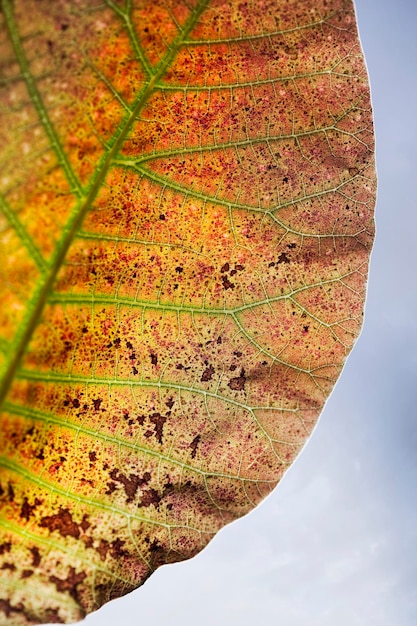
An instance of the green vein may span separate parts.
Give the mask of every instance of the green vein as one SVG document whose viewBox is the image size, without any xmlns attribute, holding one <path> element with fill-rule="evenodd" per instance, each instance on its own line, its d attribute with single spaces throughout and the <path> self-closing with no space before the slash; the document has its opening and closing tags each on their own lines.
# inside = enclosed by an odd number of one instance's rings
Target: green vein
<svg viewBox="0 0 417 626">
<path fill-rule="evenodd" d="M 218 393 L 187 385 L 172 382 L 135 380 L 129 379 L 130 380 L 98 378 L 94 376 L 66 375 L 53 372 L 42 373 L 26 369 L 18 372 L 17 378 L 21 380 L 30 380 L 42 382 L 46 384 L 54 383 L 67 385 L 71 383 L 87 385 L 97 385 L 110 388 L 113 387 L 146 388 L 174 390 L 202 396 L 206 399 L 210 398 L 235 406 L 248 412 L 254 416 L 253 412 L 266 409 L 271 410 L 275 407 L 261 406 L 253 407 L 243 402 L 234 399 L 230 397 L 221 395 Z M 284 365 L 301 372 L 300 368 L 283 362 Z M 313 370 L 305 372 L 313 377 Z M 276 410 L 285 410 L 278 406 Z M 314 369 L 320 369 L 325 366 L 321 366 Z M 268 358 L 273 358 L 269 353 Z M 258 420 L 254 418 L 257 423 L 259 424 Z M 268 434 L 268 439 L 272 440 Z"/>
<path fill-rule="evenodd" d="M 275 37 L 302 31 L 302 30 L 311 29 L 324 24 L 328 20 L 337 15 L 340 11 L 337 10 L 330 13 L 326 16 L 314 22 L 286 29 L 265 33 L 261 33 L 253 35 L 246 35 L 243 37 L 225 38 L 221 38 L 213 40 L 201 40 L 193 39 L 185 40 L 183 44 L 190 45 L 208 45 L 213 46 L 220 43 L 229 43 L 242 42 Z"/>
<path fill-rule="evenodd" d="M 15 22 L 11 0 L 2 0 L 2 7 L 9 36 L 25 82 L 32 102 L 37 112 L 39 118 L 45 130 L 61 166 L 65 174 L 70 185 L 71 191 L 79 198 L 82 194 L 82 188 L 73 170 L 54 127 L 49 117 L 48 113 L 38 89 L 34 78 L 31 73 L 30 69 L 18 32 L 17 24 Z"/>
<path fill-rule="evenodd" d="M 114 243 L 126 243 L 130 244 L 143 245 L 144 247 L 157 246 L 171 249 L 175 249 L 191 253 L 199 257 L 203 257 L 207 259 L 211 262 L 209 255 L 185 245 L 179 243 L 175 244 L 161 241 L 152 241 L 115 235 L 109 235 L 101 233 L 92 233 L 81 229 L 76 238 L 97 241 L 108 241 Z"/>
<path fill-rule="evenodd" d="M 105 0 L 106 4 L 120 17 L 125 24 L 132 46 L 137 58 L 141 63 L 144 70 L 148 77 L 154 75 L 154 70 L 150 64 L 138 39 L 137 34 L 134 29 L 131 20 L 132 4 L 131 0 L 127 0 L 127 9 L 125 12 L 111 0 Z"/>
<path fill-rule="evenodd" d="M 298 372 L 306 374 L 313 378 L 314 378 L 311 369 L 299 367 L 298 365 L 289 362 L 282 359 L 275 355 L 269 350 L 263 346 L 246 330 L 240 321 L 237 315 L 233 314 L 232 317 L 235 323 L 239 330 L 239 333 L 249 341 L 259 352 L 259 353 L 263 354 L 269 358 L 274 362 L 289 368 Z"/>
<path fill-rule="evenodd" d="M 74 383 L 112 387 L 122 386 L 135 387 L 144 387 L 174 390 L 181 392 L 188 392 L 219 400 L 232 405 L 249 412 L 253 412 L 253 407 L 229 397 L 220 395 L 203 389 L 172 382 L 135 380 L 131 379 L 127 380 L 99 378 L 94 376 L 86 376 L 67 374 L 58 374 L 54 372 L 43 373 L 26 369 L 18 372 L 17 378 L 21 380 L 34 380 L 46 383 L 61 383 L 63 384 Z"/>
<path fill-rule="evenodd" d="M 144 163 L 165 157 L 179 156 L 196 153 L 212 152 L 224 150 L 248 147 L 258 144 L 292 140 L 296 140 L 322 133 L 333 132 L 348 135 L 359 141 L 356 136 L 351 133 L 338 129 L 335 125 L 346 117 L 351 111 L 346 111 L 331 125 L 304 131 L 279 135 L 271 135 L 264 137 L 256 137 L 222 143 L 216 143 L 212 145 L 203 145 L 188 147 L 182 147 L 177 149 L 157 152 L 153 152 L 134 159 L 135 164 Z M 115 160 L 116 164 L 128 162 L 132 162 L 132 157 L 120 157 Z"/>
<path fill-rule="evenodd" d="M 0 518 L 0 526 L 22 538 L 33 543 L 43 545 L 53 549 L 60 553 L 64 552 L 74 557 L 74 546 L 69 546 L 64 542 L 58 543 L 45 537 L 33 533 L 1 517 Z M 99 563 L 92 561 L 77 551 L 76 555 L 78 559 L 93 569 L 108 575 L 109 577 L 117 580 L 121 580 L 131 586 L 131 581 L 115 574 L 115 572 L 106 568 Z M 22 586 L 26 590 L 29 581 L 25 580 Z M 56 596 L 61 604 L 62 601 L 62 593 Z M 39 591 L 38 586 L 35 591 Z M 50 592 L 48 588 L 48 597 Z"/>
<path fill-rule="evenodd" d="M 95 64 L 90 61 L 88 57 L 85 56 L 85 61 L 88 66 L 98 77 L 107 87 L 112 95 L 119 103 L 123 107 L 127 113 L 131 113 L 131 108 L 125 101 L 120 94 L 114 87 L 108 79 Z"/>
<path fill-rule="evenodd" d="M 15 231 L 31 257 L 41 272 L 45 271 L 46 265 L 46 261 L 22 224 L 15 212 L 11 210 L 8 204 L 0 193 L 0 208 L 10 225 Z"/>
<path fill-rule="evenodd" d="M 276 302 L 293 298 L 298 294 L 308 290 L 343 281 L 343 279 L 350 277 L 358 270 L 356 268 L 344 274 L 341 274 L 336 277 L 323 280 L 296 288 L 286 293 L 245 304 L 228 309 L 224 308 L 219 309 L 186 305 L 179 304 L 179 305 L 126 298 L 104 296 L 99 294 L 91 294 L 52 293 L 48 299 L 49 303 L 101 305 L 106 304 L 116 306 L 125 306 L 135 308 L 135 307 L 147 309 L 174 311 L 180 313 L 189 313 L 211 315 L 219 316 L 224 315 L 232 316 L 249 310 L 253 310 L 260 306 L 269 305 Z"/>
<path fill-rule="evenodd" d="M 184 469 L 196 474 L 206 477 L 216 477 L 235 480 L 242 482 L 256 483 L 260 482 L 259 479 L 246 478 L 245 476 L 229 474 L 222 472 L 205 471 L 197 467 L 188 464 L 175 458 L 138 444 L 86 427 L 80 424 L 78 425 L 66 419 L 61 419 L 51 414 L 47 414 L 37 410 L 31 409 L 8 402 L 4 403 L 4 410 L 12 414 L 35 420 L 47 424 L 51 423 L 66 429 L 91 437 L 92 439 L 101 441 L 136 452 L 140 452 L 146 455 L 155 457 L 168 463 L 179 466 Z M 283 409 L 269 406 L 269 410 L 296 412 L 296 409 Z M 254 407 L 253 410 L 264 410 L 266 407 Z M 275 481 L 261 481 L 271 483 Z M 273 440 L 276 444 L 279 441 Z"/>
<path fill-rule="evenodd" d="M 355 74 L 348 74 L 336 72 L 331 67 L 330 69 L 305 73 L 294 74 L 265 79 L 256 79 L 256 81 L 229 83 L 224 83 L 205 85 L 192 84 L 182 85 L 174 83 L 158 83 L 158 90 L 165 91 L 184 91 L 188 93 L 197 92 L 210 92 L 219 90 L 235 90 L 244 87 L 257 87 L 261 85 L 273 85 L 276 83 L 286 83 L 299 80 L 306 78 L 313 78 L 317 76 L 325 76 L 334 77 L 352 80 L 360 77 Z M 333 67 L 337 67 L 339 62 Z"/>
<path fill-rule="evenodd" d="M 47 384 L 52 383 L 64 384 L 77 383 L 88 385 L 100 385 L 110 387 L 124 386 L 133 387 L 163 388 L 171 391 L 174 389 L 180 393 L 185 392 L 203 395 L 205 404 L 208 398 L 219 400 L 246 411 L 251 415 L 253 420 L 269 442 L 273 452 L 281 464 L 286 464 L 276 452 L 273 446 L 274 443 L 288 444 L 288 442 L 272 438 L 256 416 L 255 411 L 270 410 L 286 411 L 287 412 L 296 413 L 301 409 L 288 409 L 280 407 L 262 406 L 251 406 L 215 392 L 211 392 L 200 388 L 192 387 L 175 383 L 165 383 L 160 380 L 156 381 L 142 381 L 122 380 L 118 379 L 112 380 L 93 377 L 66 375 L 62 375 L 51 372 L 42 374 L 35 371 L 25 370 L 18 373 L 17 377 L 22 380 L 34 380 L 43 382 Z M 215 473 L 209 473 L 205 474 L 201 472 L 204 477 L 213 476 L 220 476 L 223 474 Z M 233 479 L 239 480 L 239 476 L 232 476 Z M 207 411 L 210 418 L 210 412 L 206 405 Z M 156 456 L 163 456 L 157 453 Z M 197 471 L 194 467 L 192 471 Z M 243 481 L 247 481 L 246 477 Z M 221 381 L 220 378 L 218 387 Z"/>
<path fill-rule="evenodd" d="M 139 515 L 131 511 L 123 509 L 119 507 L 108 504 L 100 500 L 77 494 L 71 492 L 43 479 L 38 475 L 18 464 L 0 455 L 0 467 L 4 468 L 41 487 L 68 499 L 96 508 L 108 511 L 126 517 L 150 524 L 167 528 L 178 527 L 174 524 L 169 524 L 165 522 L 154 520 L 145 516 Z"/>
<path fill-rule="evenodd" d="M 36 475 L 31 471 L 12 461 L 0 455 L 0 467 L 4 468 L 41 487 L 64 498 L 77 502 L 81 504 L 90 506 L 94 509 L 99 509 L 109 511 L 114 514 L 122 516 L 129 519 L 164 528 L 170 532 L 171 529 L 182 529 L 192 530 L 203 534 L 205 531 L 199 528 L 186 524 L 179 524 L 177 521 L 170 523 L 157 520 L 145 516 L 139 515 L 131 510 L 124 509 L 119 507 L 108 504 L 100 500 L 77 494 L 64 489 Z M 206 534 L 213 534 L 206 530 Z M 268 481 L 257 481 L 263 483 Z"/>
<path fill-rule="evenodd" d="M 289 233 L 307 237 L 319 238 L 357 236 L 355 235 L 345 235 L 306 233 L 301 232 L 291 228 L 276 217 L 275 212 L 292 205 L 310 200 L 319 198 L 328 194 L 337 192 L 341 194 L 340 189 L 350 183 L 357 175 L 332 187 L 283 202 L 279 202 L 277 206 L 268 209 L 238 202 L 235 200 L 228 200 L 206 194 L 198 191 L 192 188 L 188 188 L 144 167 L 137 165 L 135 160 L 125 162 L 118 158 L 117 162 L 127 168 L 137 172 L 143 176 L 161 185 L 165 188 L 171 189 L 179 192 L 189 197 L 224 206 L 228 208 L 246 211 L 247 212 L 257 212 L 269 216 L 280 226 Z M 353 199 L 343 193 L 344 196 L 352 201 Z"/>
</svg>

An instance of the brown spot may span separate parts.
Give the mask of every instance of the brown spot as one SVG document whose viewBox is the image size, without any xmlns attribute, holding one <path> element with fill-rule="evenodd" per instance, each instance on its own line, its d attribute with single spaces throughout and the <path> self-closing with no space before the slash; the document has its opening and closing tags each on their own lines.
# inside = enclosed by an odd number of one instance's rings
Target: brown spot
<svg viewBox="0 0 417 626">
<path fill-rule="evenodd" d="M 117 486 L 115 482 L 112 481 L 107 484 L 107 488 L 106 495 L 111 495 L 116 490 Z"/>
<path fill-rule="evenodd" d="M 12 563 L 6 562 L 4 562 L 0 569 L 3 570 L 7 570 L 14 571 L 16 570 L 16 566 Z"/>
<path fill-rule="evenodd" d="M 156 354 L 151 353 L 150 358 L 151 356 L 151 361 L 152 365 L 154 365 L 156 366 L 158 362 L 158 358 Z"/>
<path fill-rule="evenodd" d="M 160 545 L 155 539 L 150 545 L 150 564 L 153 569 L 157 569 L 161 565 L 166 563 L 166 554 L 165 550 L 162 545 Z"/>
<path fill-rule="evenodd" d="M 100 541 L 99 545 L 96 549 L 100 556 L 100 558 L 103 562 L 106 559 L 107 553 L 109 549 L 109 543 L 108 541 L 104 539 L 100 539 Z"/>
<path fill-rule="evenodd" d="M 159 443 L 162 443 L 163 428 L 167 418 L 159 413 L 154 413 L 153 415 L 149 417 L 149 419 L 154 425 L 155 436 Z"/>
<path fill-rule="evenodd" d="M 99 410 L 102 402 L 102 399 L 98 398 L 93 400 L 94 410 L 97 411 Z"/>
<path fill-rule="evenodd" d="M 204 371 L 201 377 L 201 381 L 203 382 L 207 382 L 211 380 L 215 371 L 215 370 L 212 365 L 209 365 Z"/>
<path fill-rule="evenodd" d="M 232 378 L 229 382 L 228 385 L 231 389 L 236 391 L 240 391 L 244 390 L 246 381 L 245 372 L 243 368 L 242 367 L 241 372 L 239 377 Z"/>
<path fill-rule="evenodd" d="M 37 567 L 39 566 L 41 562 L 41 558 L 39 550 L 37 547 L 33 547 L 29 549 L 32 555 L 32 565 L 33 567 Z"/>
<path fill-rule="evenodd" d="M 43 517 L 40 522 L 40 526 L 48 528 L 50 532 L 57 531 L 64 537 L 71 536 L 78 539 L 80 535 L 79 527 L 73 520 L 71 512 L 67 509 L 60 508 L 59 512 L 55 515 Z"/>
<path fill-rule="evenodd" d="M 11 484 L 12 483 L 8 483 L 8 497 L 10 502 L 14 501 L 14 499 L 15 495 L 14 490 Z"/>
<path fill-rule="evenodd" d="M 230 281 L 227 277 L 228 276 L 222 276 L 221 278 L 224 289 L 226 290 L 235 288 L 235 284 Z"/>
<path fill-rule="evenodd" d="M 278 258 L 277 262 L 278 264 L 285 263 L 290 263 L 290 259 L 287 256 L 285 252 L 282 252 Z"/>
<path fill-rule="evenodd" d="M 89 454 L 89 459 L 92 463 L 96 461 L 97 459 L 97 455 L 95 451 L 90 451 Z"/>
<path fill-rule="evenodd" d="M 11 551 L 11 542 L 5 542 L 1 544 L 0 545 L 0 555 Z"/>
<path fill-rule="evenodd" d="M 13 610 L 11 606 L 9 601 L 6 601 L 2 599 L 0 599 L 0 612 L 1 610 L 5 614 L 7 618 L 9 617 L 12 610 Z"/>
<path fill-rule="evenodd" d="M 46 614 L 46 619 L 48 623 L 65 623 L 65 620 L 60 617 L 58 609 L 47 609 Z"/>
<path fill-rule="evenodd" d="M 93 538 L 89 536 L 85 535 L 81 537 L 81 539 L 86 547 L 87 548 L 91 548 L 93 545 Z"/>
<path fill-rule="evenodd" d="M 77 599 L 77 587 L 86 577 L 86 572 L 75 573 L 75 568 L 71 567 L 70 566 L 68 575 L 66 579 L 61 579 L 53 575 L 49 577 L 49 581 L 55 584 L 56 587 L 59 592 L 68 592 L 75 599 Z"/>
<path fill-rule="evenodd" d="M 113 469 L 110 473 L 110 477 L 116 482 L 121 483 L 125 491 L 127 498 L 127 502 L 131 502 L 133 501 L 140 486 L 144 485 L 150 480 L 151 476 L 149 472 L 145 472 L 144 476 L 142 478 L 134 474 L 130 474 L 129 477 L 123 474 L 116 469 Z M 107 494 L 111 494 L 115 489 L 115 483 L 110 483 Z"/>
<path fill-rule="evenodd" d="M 24 569 L 21 574 L 21 578 L 23 579 L 31 577 L 33 574 L 34 573 L 33 570 L 29 569 Z"/>
<path fill-rule="evenodd" d="M 190 444 L 190 447 L 192 451 L 191 454 L 191 458 L 195 458 L 199 442 L 200 442 L 201 438 L 201 436 L 199 435 L 197 435 Z"/>
<path fill-rule="evenodd" d="M 229 271 L 230 267 L 229 263 L 225 263 L 221 268 L 220 270 L 222 274 L 223 273 L 224 273 Z"/>
<path fill-rule="evenodd" d="M 153 504 L 157 507 L 161 499 L 161 498 L 156 490 L 152 488 L 149 489 L 144 491 L 141 498 L 140 505 L 140 506 L 147 507 Z"/>
<path fill-rule="evenodd" d="M 78 398 L 76 398 L 72 400 L 73 407 L 75 408 L 79 408 L 80 406 L 80 402 Z"/>
<path fill-rule="evenodd" d="M 100 543 L 96 550 L 99 554 L 102 561 L 106 559 L 108 553 L 110 553 L 113 558 L 118 559 L 123 558 L 129 556 L 128 551 L 122 549 L 125 543 L 126 542 L 118 538 L 111 543 L 104 539 L 100 539 Z"/>
<path fill-rule="evenodd" d="M 33 512 L 36 508 L 38 506 L 42 503 L 41 502 L 37 497 L 35 500 L 33 505 L 30 505 L 27 497 L 24 497 L 24 499 L 23 503 L 21 507 L 20 516 L 22 519 L 26 519 L 28 521 Z"/>
<path fill-rule="evenodd" d="M 168 408 L 171 409 L 172 409 L 173 405 L 174 405 L 174 401 L 172 397 L 168 399 L 166 403 L 165 403 Z"/>
<path fill-rule="evenodd" d="M 118 538 L 112 542 L 111 543 L 111 549 L 110 547 L 111 555 L 116 559 L 125 557 L 129 556 L 129 552 L 125 550 L 122 549 L 122 547 L 125 543 L 125 541 Z"/>
<path fill-rule="evenodd" d="M 84 515 L 80 524 L 80 526 L 84 533 L 85 532 L 86 532 L 91 525 L 91 524 L 88 520 L 88 516 L 86 515 Z"/>
</svg>

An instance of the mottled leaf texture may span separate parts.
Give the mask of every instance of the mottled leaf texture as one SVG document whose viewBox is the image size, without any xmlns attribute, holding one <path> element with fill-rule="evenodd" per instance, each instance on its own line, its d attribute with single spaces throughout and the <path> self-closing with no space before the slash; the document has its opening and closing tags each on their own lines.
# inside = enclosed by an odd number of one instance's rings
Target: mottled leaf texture
<svg viewBox="0 0 417 626">
<path fill-rule="evenodd" d="M 141 585 L 158 566 L 195 556 L 223 525 L 248 512 L 272 490 L 303 446 L 361 328 L 369 251 L 372 243 L 375 181 L 369 89 L 351 0 L 1 0 L 0 314 L 1 416 L 0 447 L 0 623 L 10 625 L 77 621 L 104 603 Z"/>
</svg>

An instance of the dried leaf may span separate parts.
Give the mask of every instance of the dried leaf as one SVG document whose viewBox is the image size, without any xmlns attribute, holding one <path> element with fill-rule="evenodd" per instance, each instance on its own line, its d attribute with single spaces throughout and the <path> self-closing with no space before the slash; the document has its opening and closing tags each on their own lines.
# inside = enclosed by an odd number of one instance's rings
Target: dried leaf
<svg viewBox="0 0 417 626">
<path fill-rule="evenodd" d="M 72 621 L 142 584 L 158 566 L 194 556 L 224 524 L 248 512 L 271 491 L 303 446 L 360 330 L 368 260 L 372 240 L 375 179 L 369 90 L 351 0 L 108 0 L 98 3 L 87 0 L 2 0 L 0 52 L 1 127 L 0 266 L 0 355 L 2 408 L 0 438 L 0 613 L 6 625 Z"/>
</svg>

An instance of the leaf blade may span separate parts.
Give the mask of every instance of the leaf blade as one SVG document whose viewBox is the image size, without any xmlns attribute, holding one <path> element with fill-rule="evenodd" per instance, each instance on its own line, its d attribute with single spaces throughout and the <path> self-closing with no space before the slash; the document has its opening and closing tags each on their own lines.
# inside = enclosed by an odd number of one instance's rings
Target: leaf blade
<svg viewBox="0 0 417 626">
<path fill-rule="evenodd" d="M 11 623 L 72 620 L 142 583 L 159 564 L 192 556 L 223 525 L 251 509 L 272 489 L 305 441 L 359 331 L 372 227 L 373 173 L 368 89 L 350 2 L 280 4 L 254 5 L 251 16 L 243 4 L 210 2 L 159 4 L 106 2 L 106 10 L 60 2 L 51 17 L 38 8 L 45 33 L 32 33 L 20 3 L 2 2 L 32 105 L 42 124 L 56 155 L 47 162 L 24 160 L 4 194 L 12 209 L 15 229 L 48 259 L 48 269 L 32 287 L 32 298 L 19 329 L 3 324 L 8 339 L 17 333 L 4 387 L 0 467 L 4 569 L 10 582 L 0 608 Z M 7 271 L 11 308 L 23 310 L 24 299 L 16 288 L 27 264 L 17 256 L 12 245 L 9 253 L 19 272 Z M 57 84 L 42 75 L 43 53 L 33 54 L 32 38 L 58 62 L 52 73 Z M 42 231 L 34 206 L 40 200 L 46 220 Z M 6 100 L 6 110 L 16 120 L 21 112 Z M 81 15 L 95 36 L 87 41 Z M 67 89 L 61 103 L 54 92 Z M 15 154 L 26 145 L 18 137 Z M 10 555 L 23 566 L 12 568 Z M 29 171 L 36 182 L 23 182 Z"/>
</svg>

